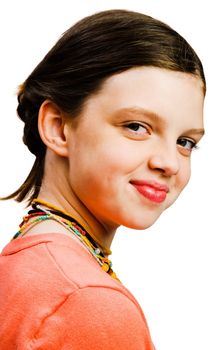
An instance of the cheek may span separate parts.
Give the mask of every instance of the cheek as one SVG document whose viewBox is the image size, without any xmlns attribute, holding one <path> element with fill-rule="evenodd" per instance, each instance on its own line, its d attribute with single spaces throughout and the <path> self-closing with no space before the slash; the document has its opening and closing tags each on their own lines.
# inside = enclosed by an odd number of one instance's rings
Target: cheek
<svg viewBox="0 0 219 350">
<path fill-rule="evenodd" d="M 188 183 L 190 179 L 191 173 L 191 167 L 190 162 L 186 162 L 188 163 L 182 165 L 181 169 L 177 178 L 177 186 L 180 192 L 185 188 Z"/>
<path fill-rule="evenodd" d="M 172 194 L 169 199 L 169 200 L 165 209 L 169 208 L 172 204 L 176 201 L 180 194 L 186 186 L 188 184 L 190 177 L 191 174 L 190 165 L 185 165 L 182 172 L 182 167 L 181 169 L 175 178 L 175 181 L 173 189 Z"/>
<path fill-rule="evenodd" d="M 74 154 L 72 154 L 70 162 L 70 180 L 73 186 L 79 190 L 79 188 L 83 187 L 83 192 L 90 190 L 96 191 L 95 197 L 98 196 L 98 193 L 102 187 L 105 188 L 112 182 L 121 170 L 121 167 L 125 166 L 125 161 L 120 153 L 109 147 L 101 147 L 101 144 L 97 147 L 91 146 L 90 148 L 89 144 L 84 144 L 80 149 L 76 149 Z"/>
<path fill-rule="evenodd" d="M 122 198 L 122 197 L 130 178 L 130 174 L 132 174 L 139 165 L 139 152 L 133 152 L 133 147 L 131 148 L 127 143 L 123 144 L 116 142 L 92 144 L 91 146 L 89 142 L 77 148 L 71 158 L 70 171 L 70 182 L 73 190 L 81 200 L 83 202 L 90 208 L 95 206 L 96 210 L 99 205 L 106 207 L 115 206 L 115 198 Z"/>
<path fill-rule="evenodd" d="M 140 161 L 139 152 L 135 151 L 128 143 L 119 143 L 112 140 L 108 144 L 105 139 L 104 142 L 93 145 L 88 144 L 82 148 L 77 153 L 76 159 L 72 159 L 73 166 L 76 165 L 78 166 L 75 168 L 87 174 L 95 172 L 97 176 L 98 175 L 106 177 L 112 177 L 118 174 L 128 174 L 134 170 L 138 166 Z"/>
</svg>

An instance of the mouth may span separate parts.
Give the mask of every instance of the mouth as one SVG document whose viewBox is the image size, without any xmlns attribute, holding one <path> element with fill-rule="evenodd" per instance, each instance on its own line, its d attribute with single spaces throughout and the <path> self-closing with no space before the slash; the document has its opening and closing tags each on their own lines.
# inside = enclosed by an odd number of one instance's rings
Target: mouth
<svg viewBox="0 0 219 350">
<path fill-rule="evenodd" d="M 158 183 L 153 181 L 149 182 L 144 181 L 140 180 L 136 180 L 130 182 L 137 191 L 143 196 L 151 201 L 155 203 L 161 203 L 165 201 L 167 194 L 169 191 L 169 190 L 168 186 L 161 184 Z"/>
</svg>

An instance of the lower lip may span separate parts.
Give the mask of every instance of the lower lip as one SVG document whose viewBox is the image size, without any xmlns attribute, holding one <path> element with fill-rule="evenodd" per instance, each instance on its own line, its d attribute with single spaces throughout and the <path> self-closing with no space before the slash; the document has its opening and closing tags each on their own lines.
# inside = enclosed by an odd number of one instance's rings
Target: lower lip
<svg viewBox="0 0 219 350">
<path fill-rule="evenodd" d="M 154 189 L 156 188 L 146 185 L 141 185 L 133 184 L 137 191 L 146 198 L 153 202 L 157 203 L 161 203 L 166 199 L 167 193 L 166 191 L 162 190 Z"/>
</svg>

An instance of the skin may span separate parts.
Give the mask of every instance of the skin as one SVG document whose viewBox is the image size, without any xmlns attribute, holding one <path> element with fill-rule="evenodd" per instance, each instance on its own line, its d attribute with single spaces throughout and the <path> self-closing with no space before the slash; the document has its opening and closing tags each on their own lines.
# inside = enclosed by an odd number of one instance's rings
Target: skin
<svg viewBox="0 0 219 350">
<path fill-rule="evenodd" d="M 42 104 L 39 114 L 39 130 L 42 139 L 47 146 L 45 169 L 45 174 L 39 198 L 49 202 L 76 216 L 97 239 L 104 246 L 109 248 L 117 228 L 121 225 L 136 229 L 146 229 L 154 223 L 165 209 L 172 205 L 188 182 L 190 177 L 190 167 L 192 148 L 201 138 L 203 134 L 203 108 L 204 96 L 202 83 L 199 78 L 189 74 L 151 67 L 141 67 L 128 70 L 110 77 L 104 83 L 101 91 L 89 98 L 80 116 L 70 121 L 51 101 L 46 101 Z M 168 186 L 168 192 L 165 200 L 159 204 L 145 197 L 137 191 L 133 184 L 135 180 L 154 181 L 160 184 Z M 29 234 L 54 231 L 66 233 L 64 228 L 60 227 L 58 223 L 50 221 L 37 225 Z"/>
</svg>

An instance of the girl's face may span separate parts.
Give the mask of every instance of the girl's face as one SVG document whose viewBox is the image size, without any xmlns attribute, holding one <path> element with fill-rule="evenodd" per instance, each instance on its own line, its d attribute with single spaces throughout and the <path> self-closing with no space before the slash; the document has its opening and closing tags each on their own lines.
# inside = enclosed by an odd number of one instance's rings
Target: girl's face
<svg viewBox="0 0 219 350">
<path fill-rule="evenodd" d="M 136 229 L 143 229 L 152 225 L 164 210 L 168 208 L 177 198 L 187 183 L 190 177 L 190 162 L 192 150 L 200 139 L 203 133 L 203 88 L 201 80 L 189 74 L 151 67 L 143 67 L 128 70 L 107 79 L 101 91 L 89 98 L 82 113 L 71 127 L 68 139 L 69 169 L 69 182 L 72 190 L 77 199 L 87 208 L 94 217 L 106 227 L 115 228 L 120 225 Z"/>
</svg>

